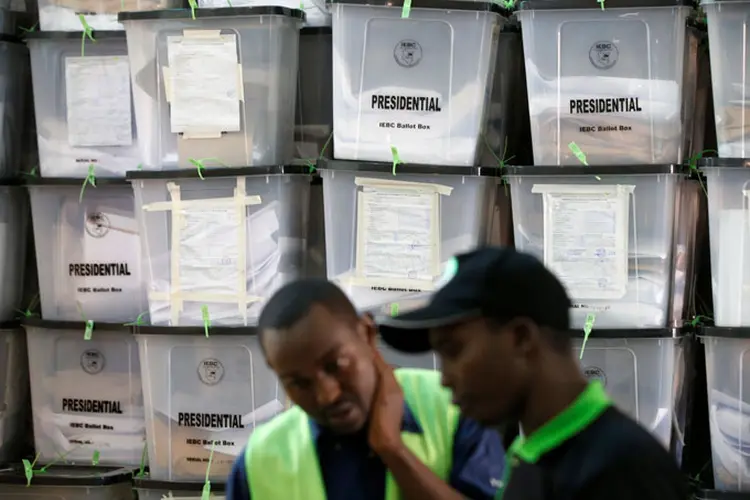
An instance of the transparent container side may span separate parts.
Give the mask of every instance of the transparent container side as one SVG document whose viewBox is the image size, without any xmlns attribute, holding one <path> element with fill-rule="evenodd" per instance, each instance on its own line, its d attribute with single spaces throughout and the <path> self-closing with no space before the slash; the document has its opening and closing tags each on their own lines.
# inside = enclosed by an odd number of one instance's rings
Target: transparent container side
<svg viewBox="0 0 750 500">
<path fill-rule="evenodd" d="M 80 39 L 29 39 L 34 88 L 37 137 L 40 161 L 40 174 L 44 177 L 62 177 L 85 178 L 91 165 L 97 177 L 123 177 L 126 171 L 135 169 L 141 162 L 137 142 L 130 87 L 130 74 L 124 33 L 121 38 L 100 37 L 96 43 L 89 43 L 82 58 Z"/>
<path fill-rule="evenodd" d="M 31 486 L 19 485 L 6 485 L 0 484 L 0 497 L 4 500 L 132 500 L 132 486 L 128 483 L 124 483 L 106 486 L 58 486 L 36 485 L 32 482 Z"/>
<path fill-rule="evenodd" d="M 440 165 L 474 165 L 477 160 L 493 81 L 498 37 L 505 19 L 497 14 L 456 10 L 412 9 L 408 20 L 401 19 L 401 8 L 352 5 L 336 3 L 331 5 L 333 20 L 334 152 L 337 159 L 392 161 L 391 147 L 397 147 L 402 162 Z"/>
<path fill-rule="evenodd" d="M 682 115 L 684 90 L 695 90 L 695 85 L 684 86 L 684 78 L 697 79 L 697 74 L 684 75 L 686 22 L 691 7 L 662 7 L 631 9 L 600 9 L 594 7 L 580 10 L 520 10 L 519 16 L 522 23 L 530 117 L 535 165 L 576 165 L 580 162 L 567 146 L 573 141 L 586 154 L 589 164 L 659 164 L 682 162 L 687 152 L 682 151 L 685 134 L 693 131 Z"/>
<path fill-rule="evenodd" d="M 150 477 L 155 480 L 178 481 L 201 481 L 205 478 L 208 459 L 213 448 L 213 459 L 210 474 L 211 480 L 225 480 L 236 458 L 241 452 L 254 428 L 269 420 L 284 410 L 286 398 L 274 374 L 265 362 L 256 336 L 213 336 L 209 339 L 200 337 L 153 335 L 136 335 L 144 361 L 142 365 L 146 408 Z"/>
<path fill-rule="evenodd" d="M 25 336 L 23 330 L 19 329 L 0 330 L 0 462 L 15 460 L 20 455 L 27 435 L 26 422 L 29 415 L 29 384 L 28 359 Z"/>
<path fill-rule="evenodd" d="M 141 279 L 140 250 L 140 238 L 134 212 L 132 188 L 128 185 L 114 186 L 101 185 L 95 188 L 89 185 L 82 198 L 80 186 L 30 186 L 30 192 L 36 249 L 42 316 L 48 320 L 79 321 L 83 318 L 96 321 L 115 322 L 134 321 L 145 308 L 144 284 Z"/>
<path fill-rule="evenodd" d="M 189 491 L 185 490 L 168 490 L 139 488 L 134 488 L 137 493 L 138 500 L 163 500 L 163 498 L 168 498 L 183 499 L 192 498 L 201 499 L 202 492 L 198 490 L 193 490 Z M 215 493 L 212 491 L 209 496 L 209 500 L 225 500 L 226 496 L 222 493 Z M 212 481 L 211 486 L 212 490 L 215 489 L 215 485 Z"/>
<path fill-rule="evenodd" d="M 16 318 L 23 299 L 24 270 L 26 266 L 29 217 L 27 205 L 28 199 L 22 187 L 0 186 L 0 281 L 4 284 L 0 290 L 0 321 L 8 321 Z"/>
<path fill-rule="evenodd" d="M 747 389 L 750 385 L 750 372 L 745 371 L 745 361 L 750 362 L 750 340 L 709 337 L 704 337 L 706 357 L 709 421 L 715 486 L 716 490 L 750 492 L 750 465 L 747 460 L 746 453 L 750 424 L 750 394 Z"/>
<path fill-rule="evenodd" d="M 571 318 L 572 328 L 582 328 L 589 313 L 596 314 L 596 326 L 600 328 L 661 328 L 667 325 L 671 293 L 674 210 L 680 174 L 656 174 L 652 175 L 594 176 L 509 176 L 516 249 L 534 254 L 556 273 L 566 287 L 573 303 Z M 577 256 L 568 260 L 567 255 Z"/>
<path fill-rule="evenodd" d="M 6 41 L 0 41 L 0 72 L 3 76 L 3 84 L 0 88 L 0 132 L 2 139 L 2 150 L 0 150 L 0 178 L 11 178 L 18 174 L 23 152 L 21 147 L 24 128 L 26 124 L 25 105 L 29 86 L 30 70 L 28 59 L 29 55 L 28 49 L 23 44 Z"/>
<path fill-rule="evenodd" d="M 306 159 L 316 158 L 320 156 L 331 157 L 333 124 L 332 83 L 332 36 L 330 32 L 321 32 L 317 30 L 303 30 L 300 35 L 299 58 L 299 68 L 295 125 L 295 157 Z"/>
<path fill-rule="evenodd" d="M 118 12 L 146 11 L 179 8 L 183 7 L 183 2 L 179 0 L 38 0 L 39 18 L 40 29 L 44 31 L 83 31 L 83 26 L 78 14 L 84 13 L 86 22 L 94 31 L 106 31 L 123 30 L 123 25 L 117 21 Z"/>
<path fill-rule="evenodd" d="M 718 153 L 720 157 L 735 158 L 743 158 L 750 157 L 750 107 L 748 107 L 748 92 L 750 92 L 750 67 L 737 61 L 744 61 L 744 55 L 750 46 L 750 42 L 747 38 L 747 32 L 750 15 L 750 2 L 733 2 L 702 3 L 707 18 L 712 84 Z"/>
<path fill-rule="evenodd" d="M 207 308 L 212 325 L 251 325 L 255 323 L 265 301 L 283 284 L 301 277 L 304 271 L 309 207 L 310 178 L 305 175 L 274 175 L 194 180 L 166 181 L 137 181 L 133 183 L 144 242 L 143 246 L 151 323 L 155 325 L 203 325 L 203 307 Z"/>
<path fill-rule="evenodd" d="M 635 420 L 652 433 L 668 449 L 670 445 L 675 399 L 674 387 L 676 352 L 676 339 L 597 339 L 592 336 L 587 341 L 582 358 L 579 358 L 583 339 L 575 339 L 573 345 L 574 355 L 579 361 L 582 370 L 587 379 L 600 381 L 618 408 Z"/>
<path fill-rule="evenodd" d="M 747 213 L 750 206 L 750 172 L 745 169 L 713 167 L 703 169 L 707 178 L 709 223 L 711 258 L 711 270 L 715 325 L 720 326 L 733 326 L 750 325 L 750 255 L 750 218 Z"/>
<path fill-rule="evenodd" d="M 494 209 L 497 180 L 493 178 L 458 176 L 432 176 L 400 174 L 394 178 L 392 174 L 320 169 L 323 178 L 327 275 L 347 293 L 358 310 L 369 310 L 414 294 L 434 290 L 445 263 L 453 256 L 485 243 L 491 232 L 491 217 Z M 401 233 L 394 228 L 405 224 L 409 228 Z"/>
<path fill-rule="evenodd" d="M 54 330 L 25 325 L 27 336 L 35 443 L 39 464 L 90 464 L 95 451 L 100 453 L 99 464 L 104 465 L 139 466 L 146 436 L 139 358 L 136 342 L 131 335 L 95 329 L 90 340 L 84 340 L 83 332 L 74 330 Z"/>
<path fill-rule="evenodd" d="M 125 21 L 136 119 L 140 138 L 139 143 L 144 164 L 158 169 L 195 168 L 190 159 L 201 159 L 205 167 L 272 165 L 283 164 L 292 159 L 294 146 L 294 127 L 300 20 L 278 15 L 259 15 L 190 19 Z M 215 30 L 217 39 L 209 40 L 196 36 L 195 31 Z M 188 70 L 196 67 L 204 68 L 199 74 Z"/>
</svg>

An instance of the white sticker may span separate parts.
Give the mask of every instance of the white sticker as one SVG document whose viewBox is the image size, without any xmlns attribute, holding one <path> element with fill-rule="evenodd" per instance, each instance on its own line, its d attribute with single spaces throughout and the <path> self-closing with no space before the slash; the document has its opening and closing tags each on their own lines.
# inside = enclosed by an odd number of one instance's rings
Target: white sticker
<svg viewBox="0 0 750 500">
<path fill-rule="evenodd" d="M 236 35 L 230 34 L 216 36 L 168 36 L 169 81 L 167 87 L 171 104 L 171 131 L 195 137 L 220 136 L 221 132 L 235 132 L 240 131 L 241 76 L 239 70 Z"/>
<path fill-rule="evenodd" d="M 411 282 L 413 286 L 422 289 L 431 287 L 435 279 L 440 273 L 439 198 L 440 194 L 450 194 L 450 188 L 444 186 L 406 182 L 371 180 L 362 179 L 358 182 L 361 190 L 358 194 L 357 259 L 357 276 L 372 283 L 379 281 L 392 283 L 401 288 L 397 283 Z"/>
<path fill-rule="evenodd" d="M 121 146 L 131 146 L 133 141 L 132 130 L 130 77 L 128 56 L 87 56 L 85 57 L 66 57 L 65 62 L 65 75 L 68 139 L 70 145 L 76 147 Z"/>
<path fill-rule="evenodd" d="M 618 299 L 626 295 L 628 278 L 628 241 L 630 196 L 636 186 L 614 185 L 533 185 L 532 193 L 543 194 L 544 214 L 544 262 L 562 281 L 573 299 Z"/>
</svg>

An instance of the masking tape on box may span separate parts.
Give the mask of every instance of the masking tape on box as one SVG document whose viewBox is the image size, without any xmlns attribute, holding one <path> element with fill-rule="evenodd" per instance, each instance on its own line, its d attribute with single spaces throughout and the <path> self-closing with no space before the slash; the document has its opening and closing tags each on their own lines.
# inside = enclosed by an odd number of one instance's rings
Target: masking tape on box
<svg viewBox="0 0 750 500">
<path fill-rule="evenodd" d="M 173 182 L 167 183 L 167 189 L 172 201 L 151 203 L 143 206 L 144 212 L 161 212 L 171 211 L 172 225 L 170 257 L 170 292 L 148 292 L 149 300 L 169 302 L 172 324 L 176 327 L 179 323 L 179 317 L 185 301 L 213 303 L 236 303 L 245 323 L 247 319 L 247 306 L 256 302 L 263 301 L 264 297 L 247 294 L 247 206 L 262 204 L 261 197 L 256 195 L 246 196 L 246 177 L 237 177 L 233 197 L 196 200 L 182 200 L 180 186 Z M 181 231 L 184 223 L 183 209 L 234 209 L 238 211 L 239 218 L 238 237 L 238 285 L 236 294 L 203 293 L 194 291 L 189 292 L 181 290 L 180 265 Z M 253 262 L 253 255 L 249 257 Z"/>
</svg>

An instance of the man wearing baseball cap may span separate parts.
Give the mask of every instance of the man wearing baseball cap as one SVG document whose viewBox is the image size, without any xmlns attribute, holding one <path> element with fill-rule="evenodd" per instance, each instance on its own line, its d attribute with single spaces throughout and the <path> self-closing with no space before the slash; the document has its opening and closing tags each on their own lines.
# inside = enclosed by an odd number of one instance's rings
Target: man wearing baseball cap
<svg viewBox="0 0 750 500">
<path fill-rule="evenodd" d="M 519 421 L 522 432 L 508 450 L 505 480 L 496 498 L 504 500 L 683 500 L 689 496 L 686 483 L 673 458 L 647 431 L 613 406 L 599 381 L 587 383 L 572 352 L 569 317 L 570 300 L 561 282 L 535 257 L 507 248 L 483 248 L 456 257 L 448 267 L 441 286 L 425 307 L 394 317 L 378 317 L 382 339 L 394 348 L 405 352 L 416 353 L 434 349 L 441 358 L 443 384 L 452 390 L 454 399 L 464 414 L 488 426 L 499 426 Z"/>
</svg>

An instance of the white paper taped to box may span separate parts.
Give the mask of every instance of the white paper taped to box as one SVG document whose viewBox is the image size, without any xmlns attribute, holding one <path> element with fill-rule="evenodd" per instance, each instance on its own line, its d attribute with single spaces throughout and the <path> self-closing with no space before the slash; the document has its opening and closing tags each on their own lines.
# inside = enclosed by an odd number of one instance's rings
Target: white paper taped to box
<svg viewBox="0 0 750 500">
<path fill-rule="evenodd" d="M 661 266 L 656 266 L 657 270 L 645 272 L 653 261 L 660 262 L 666 257 L 639 245 L 635 203 L 630 203 L 635 185 L 610 185 L 534 184 L 531 193 L 543 195 L 543 241 L 533 241 L 526 235 L 531 245 L 542 248 L 545 263 L 562 280 L 578 309 L 585 315 L 587 302 L 606 301 L 607 326 L 630 324 L 658 325 L 664 321 L 666 312 L 659 304 L 663 304 L 669 290 L 669 276 L 660 272 Z M 632 216 L 634 240 L 630 242 L 630 216 Z M 632 276 L 629 261 L 631 255 L 635 262 Z M 526 234 L 522 227 L 518 229 L 521 234 Z"/>
<path fill-rule="evenodd" d="M 176 134 L 183 134 L 184 139 L 212 139 L 221 138 L 222 132 L 237 132 L 241 131 L 240 114 L 240 102 L 244 101 L 243 73 L 238 58 L 236 34 L 221 34 L 221 30 L 183 30 L 183 36 L 167 36 L 167 47 L 169 66 L 162 67 L 166 99 L 171 104 L 170 121 L 171 131 Z"/>
<path fill-rule="evenodd" d="M 203 324 L 200 305 L 207 304 L 212 323 L 240 322 L 244 325 L 257 314 L 261 304 L 277 287 L 283 278 L 278 272 L 281 259 L 281 252 L 278 239 L 279 222 L 277 212 L 278 202 L 274 201 L 248 216 L 248 207 L 263 204 L 260 196 L 246 196 L 246 177 L 237 177 L 233 197 L 194 200 L 182 200 L 180 186 L 171 182 L 166 185 L 172 201 L 154 203 L 143 206 L 144 212 L 171 212 L 170 278 L 169 282 L 155 278 L 149 289 L 150 314 L 154 324 L 170 324 L 175 327 L 185 320 L 189 324 Z"/>
<path fill-rule="evenodd" d="M 357 307 L 366 307 L 370 304 L 375 305 L 383 300 L 381 293 L 371 291 L 374 287 L 380 292 L 396 292 L 396 297 L 410 292 L 433 291 L 435 279 L 441 275 L 440 196 L 450 196 L 453 187 L 438 184 L 355 177 L 357 189 L 356 262 L 353 270 L 335 279 L 344 286 L 357 288 L 353 293 Z"/>
</svg>

